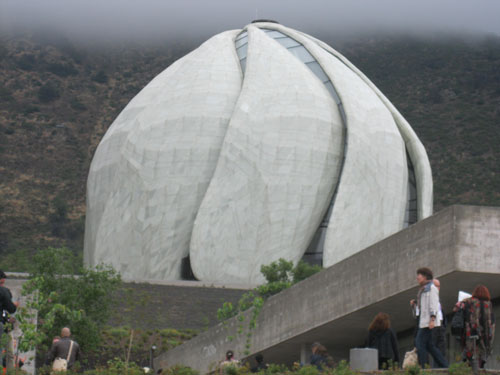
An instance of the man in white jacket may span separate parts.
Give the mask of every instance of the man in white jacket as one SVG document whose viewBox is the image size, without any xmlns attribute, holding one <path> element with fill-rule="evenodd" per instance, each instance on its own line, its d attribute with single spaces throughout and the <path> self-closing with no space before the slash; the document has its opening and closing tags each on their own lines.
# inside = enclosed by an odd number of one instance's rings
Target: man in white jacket
<svg viewBox="0 0 500 375">
<path fill-rule="evenodd" d="M 419 364 L 423 368 L 428 361 L 428 353 L 431 354 L 436 365 L 441 368 L 448 368 L 448 363 L 441 352 L 436 347 L 432 339 L 432 331 L 435 327 L 439 327 L 441 323 L 437 317 L 440 311 L 439 295 L 439 291 L 433 283 L 433 276 L 432 271 L 428 268 L 424 267 L 417 270 L 417 281 L 420 286 L 417 297 L 417 306 L 419 313 L 419 326 L 416 338 L 416 345 L 418 353 Z"/>
</svg>

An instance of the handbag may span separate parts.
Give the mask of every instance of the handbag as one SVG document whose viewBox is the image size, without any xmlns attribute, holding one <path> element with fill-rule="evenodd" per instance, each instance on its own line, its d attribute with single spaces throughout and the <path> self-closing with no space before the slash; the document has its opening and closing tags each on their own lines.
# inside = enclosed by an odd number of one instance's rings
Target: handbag
<svg viewBox="0 0 500 375">
<path fill-rule="evenodd" d="M 464 310 L 461 308 L 455 312 L 452 319 L 451 324 L 451 334 L 454 336 L 458 337 L 462 337 L 464 332 L 465 325 L 465 321 Z"/>
<path fill-rule="evenodd" d="M 417 348 L 414 348 L 413 350 L 406 352 L 404 358 L 402 368 L 405 369 L 409 367 L 415 366 L 418 365 L 418 359 Z"/>
<path fill-rule="evenodd" d="M 52 370 L 56 372 L 62 372 L 67 370 L 69 359 L 70 358 L 73 345 L 73 341 L 71 340 L 70 346 L 67 357 L 68 358 L 64 359 L 59 357 L 55 359 L 52 366 Z"/>
</svg>

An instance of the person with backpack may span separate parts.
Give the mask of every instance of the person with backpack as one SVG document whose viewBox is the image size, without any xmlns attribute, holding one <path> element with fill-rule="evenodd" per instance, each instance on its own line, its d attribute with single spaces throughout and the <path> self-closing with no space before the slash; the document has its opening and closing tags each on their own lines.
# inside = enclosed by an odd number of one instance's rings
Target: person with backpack
<svg viewBox="0 0 500 375">
<path fill-rule="evenodd" d="M 458 303 L 454 310 L 462 315 L 464 320 L 464 330 L 461 338 L 461 342 L 463 350 L 463 357 L 464 361 L 469 361 L 474 368 L 475 364 L 473 361 L 477 359 L 477 367 L 483 368 L 492 350 L 495 328 L 495 319 L 489 291 L 485 285 L 477 285 L 474 290 L 471 297 L 464 300 Z"/>
<path fill-rule="evenodd" d="M 378 361 L 380 370 L 389 369 L 390 361 L 394 364 L 399 363 L 400 360 L 399 355 L 399 351 L 396 336 L 392 329 L 390 327 L 390 319 L 388 314 L 381 312 L 375 316 L 368 329 L 368 337 L 366 343 L 366 347 L 373 348 L 378 350 Z"/>
</svg>

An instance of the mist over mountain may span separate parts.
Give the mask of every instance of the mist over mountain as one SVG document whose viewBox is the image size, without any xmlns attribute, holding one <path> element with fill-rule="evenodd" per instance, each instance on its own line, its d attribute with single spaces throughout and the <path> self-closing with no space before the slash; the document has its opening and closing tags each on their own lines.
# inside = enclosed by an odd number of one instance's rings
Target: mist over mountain
<svg viewBox="0 0 500 375">
<path fill-rule="evenodd" d="M 70 1 L 50 0 L 3 0 L 0 6 L 0 29 L 17 28 L 30 29 L 44 27 L 55 27 L 62 33 L 83 39 L 112 40 L 146 40 L 162 38 L 180 39 L 206 37 L 226 30 L 240 28 L 256 19 L 272 19 L 292 28 L 314 35 L 327 30 L 335 34 L 355 34 L 359 32 L 372 33 L 384 31 L 391 32 L 461 31 L 500 34 L 500 25 L 497 18 L 500 13 L 500 3 L 495 0 L 477 0 L 473 2 L 446 0 L 439 1 L 423 0 L 416 2 L 393 0 L 382 0 L 370 2 L 361 0 L 339 0 L 332 2 L 321 0 L 261 0 L 245 1 L 223 0 L 144 0 L 139 2 L 130 0 L 74 0 Z"/>
<path fill-rule="evenodd" d="M 212 35 L 206 34 L 148 38 L 148 42 L 126 38 L 103 40 L 96 44 L 92 38 L 79 38 L 64 32 L 63 28 L 34 25 L 29 30 L 14 26 L 0 34 L 0 238 L 1 268 L 20 271 L 28 268 L 30 256 L 38 249 L 53 246 L 67 246 L 78 253 L 82 253 L 85 210 L 86 178 L 95 148 L 114 119 L 131 99 L 157 74 Z M 500 205 L 500 38 L 497 34 L 441 33 L 384 33 L 372 34 L 335 32 L 318 26 L 316 36 L 340 51 L 368 76 L 395 105 L 410 123 L 427 150 L 433 171 L 435 194 L 435 211 L 454 203 L 489 205 Z"/>
</svg>

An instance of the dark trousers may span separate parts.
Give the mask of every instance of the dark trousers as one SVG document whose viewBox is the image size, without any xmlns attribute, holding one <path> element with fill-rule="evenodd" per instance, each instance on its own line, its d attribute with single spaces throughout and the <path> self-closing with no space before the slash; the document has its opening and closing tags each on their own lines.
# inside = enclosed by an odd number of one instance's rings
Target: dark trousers
<svg viewBox="0 0 500 375">
<path fill-rule="evenodd" d="M 432 356 L 436 365 L 440 368 L 448 368 L 448 363 L 441 352 L 437 348 L 434 344 L 432 337 L 432 331 L 428 328 L 419 328 L 417 334 L 416 341 L 416 345 L 418 353 L 418 362 L 423 369 L 428 362 L 428 353 Z"/>
</svg>

